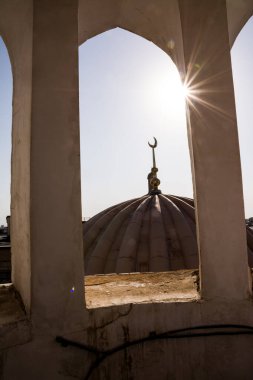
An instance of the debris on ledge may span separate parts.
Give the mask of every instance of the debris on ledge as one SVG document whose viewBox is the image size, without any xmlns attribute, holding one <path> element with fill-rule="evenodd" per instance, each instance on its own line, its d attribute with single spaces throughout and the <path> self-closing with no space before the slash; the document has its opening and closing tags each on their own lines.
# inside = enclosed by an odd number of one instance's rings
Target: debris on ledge
<svg viewBox="0 0 253 380">
<path fill-rule="evenodd" d="M 199 299 L 198 286 L 198 270 L 181 270 L 170 272 L 114 274 L 97 275 L 85 276 L 85 300 L 87 308 L 93 308 L 106 307 L 118 305 L 144 303 L 186 302 L 189 301 L 195 301 Z"/>
</svg>

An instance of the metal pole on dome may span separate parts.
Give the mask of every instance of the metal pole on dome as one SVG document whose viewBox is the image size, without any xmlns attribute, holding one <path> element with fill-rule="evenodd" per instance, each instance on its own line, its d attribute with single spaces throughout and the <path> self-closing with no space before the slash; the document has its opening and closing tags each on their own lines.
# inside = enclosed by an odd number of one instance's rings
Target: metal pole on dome
<svg viewBox="0 0 253 380">
<path fill-rule="evenodd" d="M 155 149 L 157 146 L 157 141 L 155 137 L 154 138 L 154 144 L 150 144 L 148 141 L 148 145 L 152 148 L 153 164 L 153 167 L 151 168 L 151 172 L 149 173 L 147 178 L 148 180 L 148 193 L 152 195 L 159 194 L 161 193 L 161 190 L 158 189 L 159 184 L 160 186 L 160 181 L 157 177 L 157 173 L 158 169 L 156 166 L 155 155 Z"/>
<path fill-rule="evenodd" d="M 154 169 L 156 167 L 155 154 L 155 149 L 157 146 L 157 140 L 154 136 L 153 139 L 154 137 L 154 143 L 153 145 L 148 142 L 148 144 L 152 149 L 153 161 L 153 165 Z"/>
</svg>

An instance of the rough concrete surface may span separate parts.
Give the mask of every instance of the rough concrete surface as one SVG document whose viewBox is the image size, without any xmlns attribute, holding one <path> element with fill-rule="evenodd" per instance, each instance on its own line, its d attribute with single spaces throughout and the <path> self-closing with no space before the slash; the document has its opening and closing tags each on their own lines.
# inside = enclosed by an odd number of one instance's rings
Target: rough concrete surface
<svg viewBox="0 0 253 380">
<path fill-rule="evenodd" d="M 115 305 L 122 305 L 132 303 L 177 302 L 199 300 L 199 295 L 197 288 L 198 276 L 197 271 L 185 270 L 173 272 L 147 273 L 139 273 L 119 274 L 101 275 L 85 276 L 85 299 L 87 308 L 93 308 L 110 306 Z"/>
</svg>

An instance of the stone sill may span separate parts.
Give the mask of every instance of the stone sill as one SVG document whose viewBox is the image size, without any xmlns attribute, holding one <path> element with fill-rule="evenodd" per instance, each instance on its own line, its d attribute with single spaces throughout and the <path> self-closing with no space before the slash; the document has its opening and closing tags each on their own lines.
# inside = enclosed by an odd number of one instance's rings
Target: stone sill
<svg viewBox="0 0 253 380">
<path fill-rule="evenodd" d="M 189 302 L 199 300 L 200 296 L 198 290 L 198 270 L 180 270 L 171 272 L 141 273 L 115 274 L 85 276 L 85 297 L 86 307 L 90 309 L 120 305 L 133 304 L 154 303 Z"/>
</svg>

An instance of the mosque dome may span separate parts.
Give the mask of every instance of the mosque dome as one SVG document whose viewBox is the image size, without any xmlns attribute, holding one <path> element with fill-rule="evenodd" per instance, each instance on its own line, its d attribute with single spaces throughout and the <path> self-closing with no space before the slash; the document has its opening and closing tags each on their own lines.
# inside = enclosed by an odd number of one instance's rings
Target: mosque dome
<svg viewBox="0 0 253 380">
<path fill-rule="evenodd" d="M 159 194 L 148 194 L 148 195 L 113 206 L 95 216 L 84 224 L 84 238 L 85 268 L 86 274 L 119 273 L 175 270 L 185 268 L 196 268 L 198 264 L 194 209 L 192 200 L 175 196 Z"/>
<path fill-rule="evenodd" d="M 197 245 L 194 201 L 190 198 L 162 194 L 158 187 L 160 183 L 157 174 L 154 149 L 157 145 L 156 139 L 154 145 L 149 144 L 153 151 L 153 166 L 148 177 L 149 190 L 147 195 L 115 205 L 94 216 L 83 225 L 84 241 L 84 251 L 85 271 L 87 275 L 115 273 L 146 272 L 158 272 L 182 269 L 193 269 L 198 267 L 198 250 Z M 247 228 L 249 266 L 253 266 L 253 231 Z"/>
</svg>

